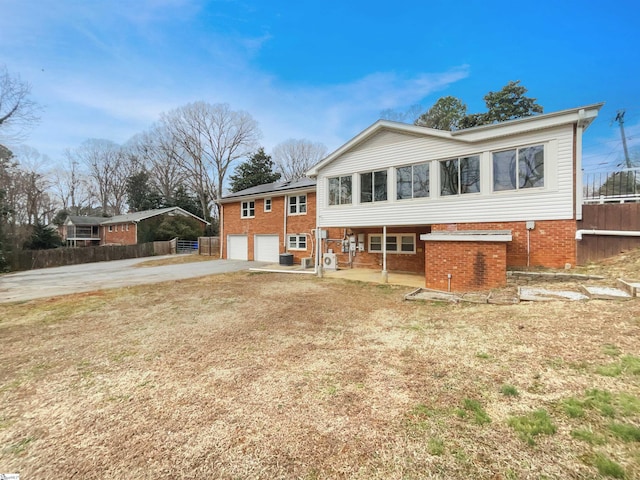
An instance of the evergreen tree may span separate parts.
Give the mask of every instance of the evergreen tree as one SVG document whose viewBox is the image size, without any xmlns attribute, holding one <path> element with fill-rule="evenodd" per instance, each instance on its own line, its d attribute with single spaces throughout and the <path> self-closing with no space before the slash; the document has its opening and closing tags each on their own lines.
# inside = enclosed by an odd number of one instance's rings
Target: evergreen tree
<svg viewBox="0 0 640 480">
<path fill-rule="evenodd" d="M 130 211 L 136 212 L 160 208 L 163 202 L 160 193 L 154 189 L 150 182 L 150 177 L 147 170 L 143 169 L 128 177 L 126 187 L 128 203 Z"/>
<path fill-rule="evenodd" d="M 466 114 L 467 106 L 458 98 L 451 96 L 446 96 L 440 98 L 430 109 L 415 120 L 414 124 L 417 125 L 442 130 L 456 130 L 460 127 L 460 123 Z"/>
<path fill-rule="evenodd" d="M 237 192 L 255 186 L 271 183 L 277 181 L 281 177 L 280 173 L 273 172 L 274 164 L 270 156 L 265 153 L 264 148 L 260 148 L 257 152 L 252 155 L 248 160 L 235 167 L 234 174 L 230 176 L 230 184 L 232 192 Z"/>
<path fill-rule="evenodd" d="M 37 221 L 35 225 L 31 236 L 24 244 L 24 250 L 40 250 L 57 248 L 62 246 L 62 240 L 56 230 L 39 221 Z"/>
</svg>

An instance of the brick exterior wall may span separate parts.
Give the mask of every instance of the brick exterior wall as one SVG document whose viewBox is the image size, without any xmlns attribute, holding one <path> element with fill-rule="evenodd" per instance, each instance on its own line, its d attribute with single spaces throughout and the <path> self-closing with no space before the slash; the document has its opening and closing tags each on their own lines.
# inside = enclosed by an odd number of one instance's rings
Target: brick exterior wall
<svg viewBox="0 0 640 480">
<path fill-rule="evenodd" d="M 575 234 L 577 229 L 575 220 L 553 220 L 549 221 L 535 221 L 535 228 L 530 231 L 530 250 L 529 265 L 551 268 L 564 268 L 567 263 L 575 267 L 577 259 Z M 527 235 L 526 222 L 486 223 L 442 224 L 432 226 L 432 231 L 481 230 L 511 230 L 513 238 L 512 242 L 507 242 L 506 253 L 507 267 L 527 267 Z"/>
<path fill-rule="evenodd" d="M 136 231 L 136 225 L 132 223 L 126 224 L 118 224 L 102 226 L 100 227 L 101 231 L 102 245 L 133 245 L 137 244 Z M 111 227 L 111 231 L 109 231 L 109 227 Z"/>
<path fill-rule="evenodd" d="M 454 292 L 490 289 L 506 285 L 507 246 L 505 242 L 433 241 L 427 241 L 425 255 L 426 260 L 425 283 L 427 288 L 445 291 L 449 289 L 449 274 L 451 275 L 450 284 L 450 290 Z"/>
<path fill-rule="evenodd" d="M 401 253 L 387 253 L 387 271 L 415 273 L 422 274 L 425 269 L 425 257 L 424 252 L 425 242 L 419 239 L 421 234 L 430 233 L 431 229 L 427 226 L 420 227 L 396 227 L 387 229 L 387 234 L 415 234 L 416 250 L 415 254 Z M 365 234 L 365 252 L 357 252 L 352 258 L 352 264 L 349 266 L 349 253 L 341 253 L 341 241 L 328 241 L 325 251 L 330 247 L 337 254 L 338 266 L 342 268 L 367 268 L 381 270 L 383 265 L 383 253 L 369 252 L 369 235 L 382 235 L 382 228 L 355 228 L 346 230 L 347 235 L 352 234 L 356 235 Z M 333 228 L 330 233 L 336 233 L 337 237 L 329 236 L 330 239 L 341 239 L 344 235 L 345 229 Z"/>
<path fill-rule="evenodd" d="M 222 237 L 223 247 L 222 258 L 227 258 L 227 235 L 243 234 L 248 236 L 248 260 L 254 260 L 254 235 L 269 234 L 279 236 L 279 253 L 287 252 L 293 254 L 295 263 L 301 263 L 301 259 L 305 257 L 313 257 L 315 243 L 311 239 L 312 231 L 315 227 L 316 219 L 316 192 L 306 192 L 307 198 L 307 214 L 287 215 L 286 220 L 286 235 L 292 234 L 307 235 L 307 249 L 287 251 L 284 231 L 286 196 L 282 195 L 271 197 L 272 206 L 270 212 L 264 212 L 264 199 L 255 199 L 255 216 L 251 218 L 241 218 L 241 201 L 223 204 L 223 222 Z"/>
</svg>

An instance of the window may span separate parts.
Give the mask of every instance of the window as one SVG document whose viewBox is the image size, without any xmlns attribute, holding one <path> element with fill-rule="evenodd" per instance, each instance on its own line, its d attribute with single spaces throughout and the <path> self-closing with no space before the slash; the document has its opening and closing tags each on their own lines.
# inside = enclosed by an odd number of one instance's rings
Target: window
<svg viewBox="0 0 640 480">
<path fill-rule="evenodd" d="M 307 210 L 307 195 L 300 195 L 296 196 L 289 196 L 289 214 L 291 215 L 302 214 L 306 214 Z"/>
<path fill-rule="evenodd" d="M 405 199 L 429 197 L 429 163 L 425 163 L 416 165 L 396 168 L 397 200 Z"/>
<path fill-rule="evenodd" d="M 272 208 L 272 199 L 270 198 L 265 198 L 264 201 L 264 211 L 267 212 L 271 212 Z"/>
<path fill-rule="evenodd" d="M 412 254 L 416 252 L 415 244 L 416 234 L 388 234 L 386 237 L 386 249 L 387 253 L 401 253 Z M 378 253 L 382 253 L 382 234 L 376 234 L 374 235 L 369 235 L 369 252 Z"/>
<path fill-rule="evenodd" d="M 329 178 L 328 183 L 329 190 L 328 194 L 329 200 L 329 205 L 337 205 L 352 204 L 352 175 L 347 176 Z"/>
<path fill-rule="evenodd" d="M 440 161 L 440 192 L 441 196 L 459 195 L 469 193 L 476 193 L 480 191 L 480 163 L 479 156 L 471 156 L 450 160 Z"/>
<path fill-rule="evenodd" d="M 288 249 L 293 250 L 306 250 L 307 248 L 306 235 L 288 235 Z"/>
<path fill-rule="evenodd" d="M 111 232 L 113 231 L 113 226 L 111 225 L 108 226 L 108 231 Z"/>
<path fill-rule="evenodd" d="M 541 187 L 544 187 L 544 145 L 537 145 L 529 147 L 515 149 L 493 153 L 493 191 L 499 191 L 512 190 Z"/>
<path fill-rule="evenodd" d="M 365 203 L 381 201 L 387 201 L 387 171 L 382 169 L 381 171 L 371 172 L 360 174 L 360 202 Z"/>
<path fill-rule="evenodd" d="M 241 205 L 241 218 L 253 218 L 255 215 L 255 201 L 243 201 Z"/>
<path fill-rule="evenodd" d="M 129 231 L 129 224 L 126 224 L 126 231 Z"/>
</svg>

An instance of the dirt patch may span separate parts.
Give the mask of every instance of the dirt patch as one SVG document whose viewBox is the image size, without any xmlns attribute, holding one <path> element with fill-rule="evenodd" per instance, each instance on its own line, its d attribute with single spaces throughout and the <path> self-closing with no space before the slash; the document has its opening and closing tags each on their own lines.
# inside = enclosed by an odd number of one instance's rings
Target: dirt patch
<svg viewBox="0 0 640 480">
<path fill-rule="evenodd" d="M 562 400 L 583 397 L 590 388 L 640 400 L 640 378 L 629 366 L 637 354 L 640 335 L 640 301 L 590 301 L 506 305 L 405 302 L 406 288 L 282 274 L 237 273 L 3 306 L 0 321 L 0 464 L 5 472 L 19 472 L 26 478 L 304 478 L 597 478 L 597 469 L 589 460 L 598 451 L 622 465 L 629 478 L 640 475 L 638 443 L 626 443 L 603 433 L 606 443 L 596 447 L 576 439 L 571 431 L 594 424 L 588 415 L 581 420 L 566 415 Z M 509 424 L 509 418 L 545 408 L 558 430 L 554 435 L 542 435 L 530 446 Z M 638 425 L 640 413 L 631 407 L 618 420 Z M 617 362 L 627 366 L 617 375 L 604 375 L 599 369 Z M 490 420 L 480 422 L 469 412 L 474 399 Z M 517 395 L 502 394 L 505 384 L 513 387 Z"/>
</svg>

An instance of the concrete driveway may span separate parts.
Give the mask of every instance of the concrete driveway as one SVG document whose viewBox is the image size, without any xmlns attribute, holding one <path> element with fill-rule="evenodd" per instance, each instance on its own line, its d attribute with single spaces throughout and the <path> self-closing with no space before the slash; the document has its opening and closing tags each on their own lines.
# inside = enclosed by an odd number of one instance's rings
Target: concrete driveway
<svg viewBox="0 0 640 480">
<path fill-rule="evenodd" d="M 150 260 L 155 260 L 163 257 L 140 258 L 42 269 L 0 275 L 0 303 L 14 302 L 104 289 L 185 279 L 244 270 L 265 265 L 264 263 L 235 260 L 217 260 L 151 267 L 135 268 L 136 264 Z"/>
</svg>

